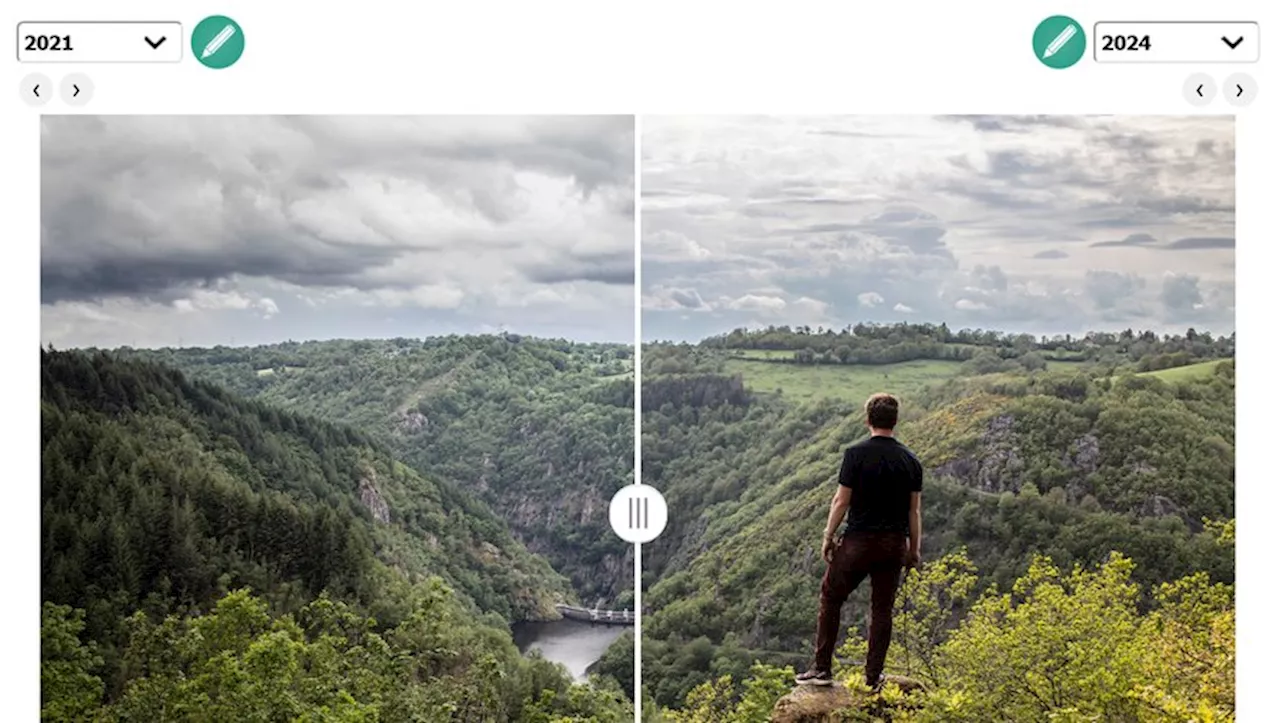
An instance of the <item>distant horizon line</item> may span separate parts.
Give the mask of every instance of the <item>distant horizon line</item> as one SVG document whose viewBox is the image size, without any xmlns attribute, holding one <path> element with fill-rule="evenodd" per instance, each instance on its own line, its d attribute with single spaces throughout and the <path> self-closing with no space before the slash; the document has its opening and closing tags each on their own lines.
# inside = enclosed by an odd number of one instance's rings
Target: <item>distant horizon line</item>
<svg viewBox="0 0 1280 723">
<path fill-rule="evenodd" d="M 995 327 L 969 326 L 953 326 L 947 322 L 907 322 L 903 321 L 885 322 L 864 321 L 848 323 L 840 326 L 830 325 L 808 325 L 813 336 L 824 335 L 829 331 L 837 335 L 847 328 L 861 325 L 884 328 L 904 325 L 908 327 L 933 326 L 938 327 L 947 326 L 951 333 L 972 332 L 979 333 L 994 332 L 1004 336 L 1030 336 L 1038 340 L 1046 338 L 1069 337 L 1073 339 L 1082 339 L 1092 334 L 1120 334 L 1127 330 L 1139 335 L 1150 332 L 1159 336 L 1174 335 L 1170 332 L 1158 331 L 1156 327 L 1131 325 L 1119 327 L 1104 327 L 1073 331 L 1060 331 L 1052 333 L 1008 330 Z M 740 326 L 726 330 L 702 335 L 696 338 L 647 337 L 642 340 L 642 344 L 689 344 L 727 336 L 739 331 L 750 333 L 765 333 L 771 329 L 778 330 L 785 328 L 793 332 L 802 329 L 807 325 L 776 324 L 762 327 L 750 327 Z M 1208 326 L 1199 329 L 1193 324 L 1189 324 L 1176 335 L 1183 336 L 1189 328 L 1216 338 L 1225 338 L 1236 334 L 1234 324 L 1227 331 L 1215 330 Z M 1182 324 L 1162 326 L 1167 329 Z M 815 329 L 823 329 L 820 333 Z"/>
<path fill-rule="evenodd" d="M 48 340 L 41 340 L 41 349 L 52 347 L 58 350 L 103 350 L 108 351 L 124 349 L 151 351 L 224 348 L 245 349 L 314 344 L 368 342 L 421 341 L 472 338 L 498 338 L 508 336 L 543 342 L 561 342 L 584 346 L 635 346 L 634 340 L 587 339 L 572 337 L 531 334 L 514 331 L 493 331 L 409 336 L 333 337 L 283 340 L 239 344 L 234 341 L 211 344 L 167 344 L 155 345 L 117 344 L 112 346 L 90 345 L 74 345 L 62 346 Z M 1142 334 L 1149 331 L 1159 336 L 1172 335 L 1168 332 L 1158 332 L 1155 328 L 1130 325 L 1109 328 L 1103 327 L 1081 331 L 1047 333 L 1043 332 L 1015 331 L 993 327 L 971 326 L 952 327 L 948 322 L 906 321 L 883 322 L 859 321 L 840 325 L 808 325 L 811 335 L 820 335 L 815 329 L 822 329 L 821 335 L 831 332 L 838 335 L 847 328 L 859 326 L 888 327 L 904 325 L 908 327 L 932 326 L 936 327 L 947 326 L 951 332 L 994 332 L 1004 336 L 1030 336 L 1038 340 L 1046 338 L 1067 337 L 1082 339 L 1091 334 L 1120 334 L 1127 330 Z M 740 326 L 695 337 L 649 337 L 641 339 L 641 344 L 696 344 L 740 331 L 759 333 L 786 328 L 795 333 L 807 325 L 777 324 L 761 327 Z M 1224 332 L 1205 327 L 1202 331 L 1215 338 L 1231 337 L 1236 331 L 1233 324 L 1229 331 Z M 1190 323 L 1187 329 L 1196 329 Z"/>
<path fill-rule="evenodd" d="M 420 341 L 477 338 L 496 338 L 515 336 L 521 339 L 543 342 L 563 342 L 581 346 L 634 346 L 634 341 L 589 340 L 559 336 L 544 336 L 510 331 L 496 332 L 455 333 L 419 336 L 353 337 L 335 337 L 300 339 L 290 339 L 267 342 L 249 343 L 185 344 L 144 345 L 122 344 L 111 346 L 89 345 L 73 345 L 63 346 L 48 340 L 41 340 L 41 349 L 52 347 L 58 351 L 89 350 L 111 351 L 124 349 L 154 351 L 227 348 L 232 349 L 248 349 L 294 345 L 370 342 Z"/>
</svg>

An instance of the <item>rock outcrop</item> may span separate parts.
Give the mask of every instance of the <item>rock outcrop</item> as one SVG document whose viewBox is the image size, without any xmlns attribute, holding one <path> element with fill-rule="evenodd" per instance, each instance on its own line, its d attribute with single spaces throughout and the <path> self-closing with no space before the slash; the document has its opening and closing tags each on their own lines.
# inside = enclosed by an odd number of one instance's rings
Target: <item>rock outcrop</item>
<svg viewBox="0 0 1280 723">
<path fill-rule="evenodd" d="M 990 418 L 978 440 L 977 447 L 971 454 L 953 459 L 937 467 L 933 473 L 940 477 L 949 477 L 967 486 L 989 493 L 1017 492 L 1021 488 L 1025 462 L 1020 452 L 1014 416 L 1010 414 L 1002 414 Z"/>
<path fill-rule="evenodd" d="M 364 475 L 359 481 L 358 491 L 361 501 L 377 521 L 385 524 L 390 522 L 389 507 L 378 488 L 376 482 L 376 471 L 367 468 Z"/>
<path fill-rule="evenodd" d="M 873 713 L 886 704 L 879 696 L 853 692 L 840 683 L 829 686 L 816 686 L 804 685 L 796 686 L 792 691 L 777 702 L 770 718 L 770 723 L 838 723 L 850 719 L 849 712 L 860 709 Z M 896 685 L 909 696 L 924 690 L 924 685 L 919 681 L 911 678 L 889 675 L 887 681 Z"/>
<path fill-rule="evenodd" d="M 398 432 L 405 435 L 414 435 L 428 428 L 429 424 L 428 418 L 416 409 L 411 409 L 402 413 L 396 420 L 395 425 Z"/>
<path fill-rule="evenodd" d="M 832 723 L 843 720 L 841 712 L 852 707 L 855 701 L 853 694 L 843 685 L 824 687 L 806 685 L 797 687 L 777 702 L 770 719 L 770 723 Z"/>
</svg>

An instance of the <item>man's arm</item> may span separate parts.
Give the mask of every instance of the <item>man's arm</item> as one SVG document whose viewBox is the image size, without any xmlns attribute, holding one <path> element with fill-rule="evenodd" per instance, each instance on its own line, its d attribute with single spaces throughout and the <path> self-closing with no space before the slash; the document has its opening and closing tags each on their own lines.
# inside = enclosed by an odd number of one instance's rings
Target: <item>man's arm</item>
<svg viewBox="0 0 1280 723">
<path fill-rule="evenodd" d="M 912 492 L 910 499 L 909 521 L 910 533 L 909 549 L 910 559 L 918 562 L 920 555 L 922 532 L 921 492 Z"/>
<path fill-rule="evenodd" d="M 855 464 L 852 449 L 847 449 L 844 455 L 838 477 L 839 484 L 831 502 L 826 526 L 824 534 L 824 540 L 832 540 L 843 518 L 851 503 L 855 472 Z"/>
<path fill-rule="evenodd" d="M 850 452 L 846 450 L 839 475 L 839 484 L 830 504 L 829 511 L 823 538 L 822 555 L 825 561 L 829 563 L 833 560 L 836 545 L 835 538 L 836 532 L 851 503 L 854 468 L 854 464 Z"/>
<path fill-rule="evenodd" d="M 829 513 L 824 534 L 824 540 L 833 540 L 836 532 L 850 505 L 852 496 L 852 488 L 840 484 L 837 488 L 830 504 Z"/>
<path fill-rule="evenodd" d="M 909 539 L 906 563 L 908 567 L 917 567 L 920 562 L 922 535 L 922 526 L 921 497 L 923 485 L 923 468 L 913 454 L 911 458 L 912 476 L 910 487 L 910 499 L 908 516 L 909 530 Z"/>
</svg>

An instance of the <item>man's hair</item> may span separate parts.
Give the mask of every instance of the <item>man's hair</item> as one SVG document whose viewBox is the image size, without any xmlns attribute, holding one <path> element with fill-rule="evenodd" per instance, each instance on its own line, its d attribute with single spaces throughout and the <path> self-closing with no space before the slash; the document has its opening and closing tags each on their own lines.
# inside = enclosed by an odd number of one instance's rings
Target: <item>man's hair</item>
<svg viewBox="0 0 1280 723">
<path fill-rule="evenodd" d="M 896 426 L 899 412 L 899 402 L 895 397 L 887 393 L 878 393 L 871 396 L 866 402 L 865 407 L 867 422 L 871 428 L 891 430 Z"/>
</svg>

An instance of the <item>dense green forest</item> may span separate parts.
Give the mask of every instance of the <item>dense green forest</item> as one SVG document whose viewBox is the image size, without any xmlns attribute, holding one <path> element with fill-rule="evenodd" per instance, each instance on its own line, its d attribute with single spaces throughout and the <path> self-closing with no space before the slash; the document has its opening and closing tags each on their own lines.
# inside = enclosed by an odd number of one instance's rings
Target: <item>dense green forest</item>
<svg viewBox="0 0 1280 723">
<path fill-rule="evenodd" d="M 249 348 L 123 350 L 131 355 L 171 364 L 190 374 L 274 406 L 354 427 L 380 443 L 417 472 L 470 491 L 497 513 L 529 550 L 548 559 L 587 603 L 626 604 L 630 599 L 632 547 L 620 541 L 608 527 L 607 506 L 616 489 L 630 481 L 633 467 L 633 356 L 630 346 L 539 339 L 507 335 L 291 343 Z"/>
<path fill-rule="evenodd" d="M 1223 528 L 1234 520 L 1234 341 L 1194 332 L 1175 338 L 1132 332 L 1039 340 L 987 332 L 949 332 L 942 326 L 855 327 L 843 332 L 780 330 L 737 332 L 696 345 L 659 344 L 645 348 L 642 392 L 644 481 L 664 491 L 671 515 L 665 534 L 645 549 L 644 683 L 662 706 L 719 715 L 685 720 L 755 720 L 723 713 L 770 680 L 778 685 L 780 666 L 808 664 L 822 565 L 818 545 L 842 450 L 866 434 L 859 403 L 874 390 L 899 393 L 905 406 L 899 436 L 917 452 L 928 471 L 924 499 L 926 565 L 963 550 L 973 581 L 944 617 L 953 633 L 988 589 L 1007 595 L 1040 559 L 1059 570 L 1106 565 L 1114 552 L 1124 556 L 1138 614 L 1154 614 L 1161 585 L 1201 575 L 1206 586 L 1234 583 L 1234 547 L 1222 544 Z M 801 347 L 824 353 L 836 343 L 877 358 L 877 367 L 847 363 L 831 374 L 795 358 Z M 979 351 L 935 358 L 927 345 L 904 357 L 895 356 L 926 331 L 944 348 L 965 345 Z M 868 592 L 862 589 L 845 609 L 847 624 L 862 630 Z M 600 665 L 606 672 L 621 656 L 611 652 Z M 721 677 L 734 681 L 727 689 L 714 689 Z M 932 364 L 921 377 L 919 358 Z"/>
<path fill-rule="evenodd" d="M 371 434 L 232 394 L 161 364 L 113 354 L 42 350 L 42 693 L 46 720 L 369 720 L 480 721 L 625 720 L 630 705 L 614 683 L 575 687 L 556 666 L 518 656 L 507 627 L 511 621 L 553 617 L 554 603 L 574 597 L 567 581 L 511 537 L 507 522 L 451 482 L 413 471 Z"/>
</svg>

